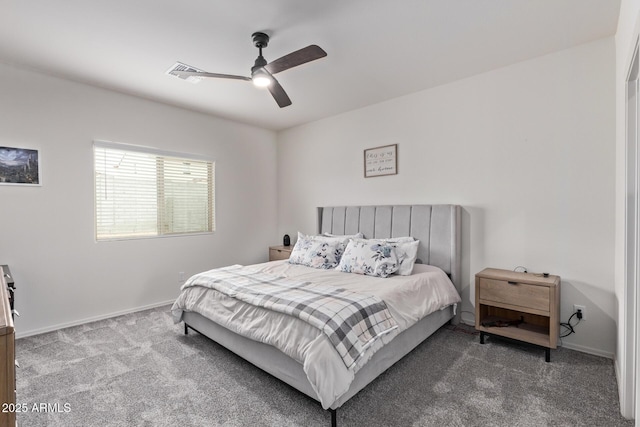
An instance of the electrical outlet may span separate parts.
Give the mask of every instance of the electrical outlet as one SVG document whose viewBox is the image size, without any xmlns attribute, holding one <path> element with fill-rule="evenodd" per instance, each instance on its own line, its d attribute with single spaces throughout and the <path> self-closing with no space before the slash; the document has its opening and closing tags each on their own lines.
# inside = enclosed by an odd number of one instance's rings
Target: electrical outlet
<svg viewBox="0 0 640 427">
<path fill-rule="evenodd" d="M 179 272 L 178 275 L 178 283 L 180 284 L 185 282 L 185 273 L 183 272 Z"/>
<path fill-rule="evenodd" d="M 574 304 L 573 307 L 573 308 L 574 313 L 581 309 L 582 315 L 582 321 L 586 321 L 586 310 L 585 306 L 578 305 Z"/>
</svg>

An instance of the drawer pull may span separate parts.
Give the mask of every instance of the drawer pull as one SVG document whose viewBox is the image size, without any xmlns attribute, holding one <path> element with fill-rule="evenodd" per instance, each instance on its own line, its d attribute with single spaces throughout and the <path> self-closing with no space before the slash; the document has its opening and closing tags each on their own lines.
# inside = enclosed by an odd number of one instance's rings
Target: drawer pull
<svg viewBox="0 0 640 427">
<path fill-rule="evenodd" d="M 508 281 L 507 283 L 511 285 L 517 285 L 517 282 L 513 281 Z"/>
</svg>

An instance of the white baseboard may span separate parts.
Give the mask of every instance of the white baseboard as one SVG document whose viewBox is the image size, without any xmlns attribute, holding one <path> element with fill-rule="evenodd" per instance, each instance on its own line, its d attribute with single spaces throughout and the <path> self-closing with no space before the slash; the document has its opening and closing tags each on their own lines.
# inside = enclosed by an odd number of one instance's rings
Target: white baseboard
<svg viewBox="0 0 640 427">
<path fill-rule="evenodd" d="M 585 353 L 603 357 L 615 360 L 613 353 L 607 352 L 601 350 L 574 344 L 568 343 L 563 343 L 561 346 L 565 348 Z M 475 322 L 471 322 L 463 320 L 460 322 L 467 325 L 473 327 L 475 326 Z"/>
<path fill-rule="evenodd" d="M 470 318 L 464 319 L 463 317 L 465 313 L 466 312 L 462 312 L 460 318 L 461 316 L 461 323 L 462 323 L 468 326 L 475 327 L 475 318 Z"/>
<path fill-rule="evenodd" d="M 159 302 L 143 306 L 102 315 L 60 324 L 38 329 L 26 331 L 16 331 L 16 339 L 37 335 L 62 329 L 102 320 L 119 316 L 158 307 L 165 305 L 171 304 L 176 300 L 171 300 L 169 301 Z"/>
<path fill-rule="evenodd" d="M 603 357 L 610 359 L 614 359 L 614 354 L 612 353 L 592 348 L 574 344 L 570 343 L 562 343 L 562 347 L 569 349 L 574 350 L 585 353 Z"/>
</svg>

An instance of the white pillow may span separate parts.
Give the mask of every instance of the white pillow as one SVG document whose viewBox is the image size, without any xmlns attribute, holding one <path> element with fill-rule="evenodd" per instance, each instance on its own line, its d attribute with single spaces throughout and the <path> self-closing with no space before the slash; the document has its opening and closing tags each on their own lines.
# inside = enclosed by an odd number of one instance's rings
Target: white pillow
<svg viewBox="0 0 640 427">
<path fill-rule="evenodd" d="M 320 240 L 327 241 L 345 241 L 345 247 L 348 242 L 349 236 L 342 236 L 324 235 L 326 234 L 318 235 L 307 235 L 302 233 L 298 231 L 298 239 L 303 238 Z"/>
<path fill-rule="evenodd" d="M 395 247 L 391 244 L 380 242 L 373 242 L 361 239 L 351 239 L 348 244 L 341 258 L 337 269 L 343 272 L 361 274 L 385 278 L 397 271 L 399 263 Z"/>
<path fill-rule="evenodd" d="M 296 264 L 303 265 L 315 268 L 326 269 L 335 268 L 338 264 L 344 248 L 342 240 L 336 239 L 332 241 L 319 239 L 315 239 L 314 236 L 306 236 L 300 235 L 292 251 L 288 261 L 291 264 Z"/>
<path fill-rule="evenodd" d="M 339 262 L 340 257 L 344 251 L 349 241 L 349 237 L 339 236 L 312 235 L 306 235 L 298 231 L 298 239 L 304 238 L 309 239 L 313 239 L 327 242 L 331 243 L 340 242 L 340 250 L 337 261 Z"/>
<path fill-rule="evenodd" d="M 364 235 L 363 234 L 359 232 L 355 234 L 351 235 L 337 235 L 325 232 L 322 236 L 329 237 L 337 237 L 346 239 L 355 238 L 360 239 L 364 238 Z"/>
<path fill-rule="evenodd" d="M 394 243 L 400 243 L 413 242 L 417 240 L 413 237 L 409 236 L 404 236 L 406 237 L 397 237 L 381 239 L 377 239 L 375 240 L 380 240 L 385 242 Z"/>
<path fill-rule="evenodd" d="M 412 237 L 397 237 L 399 238 L 379 239 L 371 239 L 365 240 L 374 243 L 382 243 L 391 245 L 395 248 L 399 263 L 399 267 L 397 271 L 397 275 L 411 275 L 413 270 L 414 265 L 417 258 L 417 253 L 419 244 L 419 240 L 417 240 Z"/>
</svg>

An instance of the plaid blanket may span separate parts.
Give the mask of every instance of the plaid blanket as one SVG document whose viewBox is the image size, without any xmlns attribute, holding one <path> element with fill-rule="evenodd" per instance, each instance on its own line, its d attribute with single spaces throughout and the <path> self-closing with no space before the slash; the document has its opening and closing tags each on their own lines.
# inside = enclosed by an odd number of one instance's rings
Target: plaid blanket
<svg viewBox="0 0 640 427">
<path fill-rule="evenodd" d="M 276 276 L 248 271 L 239 266 L 231 266 L 198 274 L 192 277 L 183 285 L 183 289 L 194 286 L 207 287 L 249 304 L 296 317 L 319 329 L 324 333 L 340 355 L 348 369 L 353 369 L 365 350 L 383 335 L 397 330 L 397 323 L 388 310 L 384 301 L 376 297 L 365 295 L 339 288 L 292 280 Z"/>
</svg>

